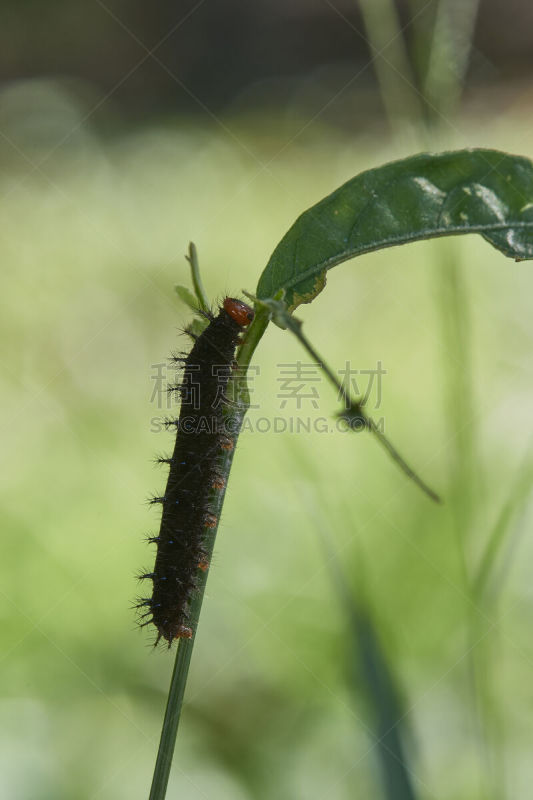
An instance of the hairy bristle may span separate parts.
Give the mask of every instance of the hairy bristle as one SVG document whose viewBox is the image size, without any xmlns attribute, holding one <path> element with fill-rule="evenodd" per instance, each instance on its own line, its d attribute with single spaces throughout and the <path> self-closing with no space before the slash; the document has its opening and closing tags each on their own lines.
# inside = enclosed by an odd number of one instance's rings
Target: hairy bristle
<svg viewBox="0 0 533 800">
<path fill-rule="evenodd" d="M 179 424 L 179 419 L 173 418 L 166 418 L 163 420 L 163 424 L 165 428 L 169 429 L 173 427 L 177 427 Z"/>
<path fill-rule="evenodd" d="M 149 497 L 147 501 L 149 505 L 155 505 L 159 504 L 163 505 L 165 501 L 165 496 L 159 496 L 154 494 Z"/>
<path fill-rule="evenodd" d="M 154 463 L 159 464 L 165 464 L 169 465 L 172 463 L 172 459 L 168 456 L 164 455 L 160 455 L 158 456 L 157 456 L 153 459 Z"/>
<path fill-rule="evenodd" d="M 155 573 L 151 572 L 141 572 L 137 574 L 137 580 L 141 581 L 144 580 L 148 580 L 146 579 L 153 580 L 155 577 Z"/>
</svg>

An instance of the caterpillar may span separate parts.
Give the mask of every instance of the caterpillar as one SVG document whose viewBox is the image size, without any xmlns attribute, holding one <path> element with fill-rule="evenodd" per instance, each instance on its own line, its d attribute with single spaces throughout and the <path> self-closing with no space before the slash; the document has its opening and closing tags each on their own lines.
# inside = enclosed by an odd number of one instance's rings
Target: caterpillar
<svg viewBox="0 0 533 800">
<path fill-rule="evenodd" d="M 175 446 L 171 458 L 157 458 L 159 462 L 170 465 L 164 496 L 152 498 L 150 502 L 162 506 L 159 535 L 148 539 L 158 547 L 153 571 L 137 576 L 142 580 L 152 580 L 152 594 L 150 598 L 140 598 L 135 606 L 141 613 L 141 626 L 152 624 L 157 628 L 156 646 L 163 637 L 171 647 L 173 640 L 193 637 L 193 631 L 189 622 L 191 601 L 197 587 L 198 570 L 208 570 L 209 549 L 206 545 L 211 531 L 219 522 L 210 505 L 213 490 L 221 491 L 226 487 L 218 466 L 223 449 L 233 449 L 233 440 L 224 430 L 223 404 L 227 401 L 226 392 L 240 335 L 253 319 L 254 312 L 247 304 L 226 296 L 216 316 L 209 312 L 202 312 L 210 322 L 199 336 L 191 335 L 195 342 L 187 358 L 174 357 L 173 361 L 184 365 L 181 384 L 170 388 L 176 390 L 181 398 L 180 417 L 167 423 L 176 426 Z"/>
</svg>

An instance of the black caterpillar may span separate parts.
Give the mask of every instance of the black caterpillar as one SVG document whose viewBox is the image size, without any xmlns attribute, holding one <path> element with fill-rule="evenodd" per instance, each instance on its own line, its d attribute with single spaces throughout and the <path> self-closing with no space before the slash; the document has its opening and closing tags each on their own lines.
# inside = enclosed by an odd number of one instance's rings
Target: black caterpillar
<svg viewBox="0 0 533 800">
<path fill-rule="evenodd" d="M 213 489 L 224 490 L 225 483 L 217 468 L 222 450 L 233 448 L 233 439 L 225 432 L 222 407 L 226 399 L 226 391 L 240 334 L 253 318 L 253 309 L 235 298 L 225 298 L 217 316 L 205 312 L 209 324 L 195 342 L 187 358 L 173 358 L 177 362 L 183 362 L 183 380 L 176 388 L 182 398 L 179 419 L 170 421 L 177 429 L 175 447 L 171 458 L 159 458 L 160 462 L 169 464 L 169 475 L 164 495 L 150 500 L 163 506 L 159 535 L 148 540 L 157 544 L 157 554 L 153 571 L 138 576 L 153 582 L 152 597 L 138 600 L 136 607 L 144 610 L 142 625 L 154 624 L 157 629 L 156 646 L 162 637 L 171 645 L 175 639 L 191 638 L 193 634 L 189 621 L 191 600 L 197 587 L 198 570 L 207 570 L 209 566 L 207 542 L 210 530 L 217 526 L 217 518 L 208 505 Z"/>
</svg>

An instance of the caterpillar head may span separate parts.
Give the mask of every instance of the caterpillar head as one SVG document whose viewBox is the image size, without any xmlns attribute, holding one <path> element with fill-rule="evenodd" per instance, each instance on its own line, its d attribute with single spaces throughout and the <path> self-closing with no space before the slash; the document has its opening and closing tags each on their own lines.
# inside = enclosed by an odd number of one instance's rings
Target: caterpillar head
<svg viewBox="0 0 533 800">
<path fill-rule="evenodd" d="M 226 312 L 240 327 L 245 328 L 251 323 L 254 317 L 254 312 L 252 308 L 238 299 L 227 297 L 223 303 L 223 307 Z"/>
</svg>

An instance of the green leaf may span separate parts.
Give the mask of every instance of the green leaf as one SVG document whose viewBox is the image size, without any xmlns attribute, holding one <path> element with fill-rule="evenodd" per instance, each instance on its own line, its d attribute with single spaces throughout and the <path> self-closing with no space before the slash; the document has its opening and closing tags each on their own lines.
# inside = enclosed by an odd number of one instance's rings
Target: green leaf
<svg viewBox="0 0 533 800">
<path fill-rule="evenodd" d="M 192 320 L 186 327 L 185 331 L 194 337 L 197 337 L 201 335 L 209 323 L 207 319 L 202 318 L 198 318 Z"/>
<path fill-rule="evenodd" d="M 437 154 L 422 154 L 361 173 L 301 215 L 278 244 L 260 278 L 256 293 L 259 299 L 271 298 L 281 290 L 285 290 L 285 300 L 291 311 L 302 303 L 311 302 L 324 287 L 328 269 L 357 255 L 390 246 L 440 236 L 470 233 L 479 233 L 505 255 L 520 260 L 533 258 L 533 163 L 527 159 L 492 150 L 476 149 Z"/>
<path fill-rule="evenodd" d="M 200 305 L 195 295 L 187 287 L 177 284 L 174 288 L 181 301 L 191 309 L 194 311 L 198 311 Z"/>
</svg>

